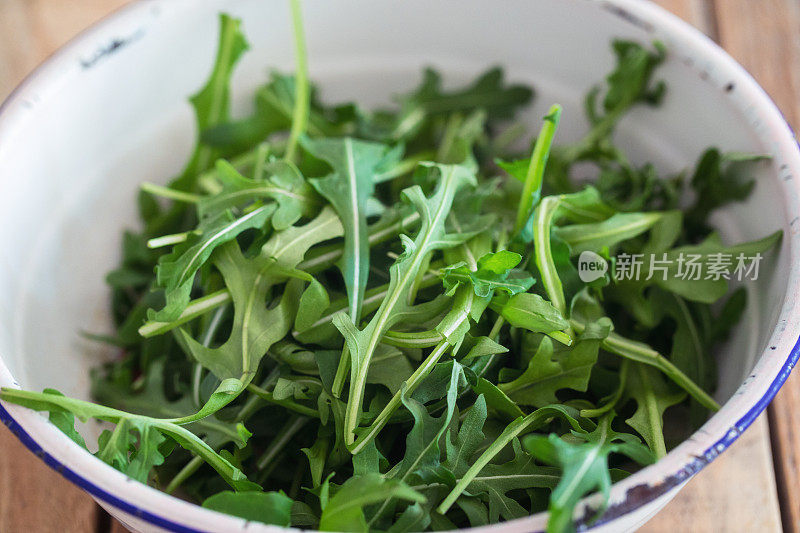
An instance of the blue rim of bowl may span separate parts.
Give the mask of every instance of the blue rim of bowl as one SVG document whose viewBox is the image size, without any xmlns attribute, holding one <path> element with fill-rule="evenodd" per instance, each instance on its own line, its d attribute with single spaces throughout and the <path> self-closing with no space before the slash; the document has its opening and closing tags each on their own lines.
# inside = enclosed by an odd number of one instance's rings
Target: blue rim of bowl
<svg viewBox="0 0 800 533">
<path fill-rule="evenodd" d="M 584 516 L 577 521 L 577 525 L 591 528 L 609 523 L 665 494 L 686 481 L 701 470 L 732 444 L 754 421 L 766 408 L 788 378 L 792 370 L 800 358 L 800 337 L 798 337 L 787 358 L 765 392 L 725 435 L 692 460 L 687 462 L 673 474 L 667 476 L 655 484 L 642 484 L 630 488 L 626 493 L 623 501 L 608 507 L 598 519 L 594 520 L 595 514 L 591 508 L 585 508 Z M 208 533 L 203 530 L 193 528 L 173 521 L 139 507 L 107 491 L 58 460 L 41 446 L 0 403 L 0 421 L 35 455 L 59 474 L 94 497 L 135 518 L 176 533 Z M 72 43 L 78 42 L 87 34 L 100 25 L 126 11 L 132 11 L 150 3 L 146 0 L 135 0 L 130 3 L 108 14 L 74 37 L 36 67 L 9 95 L 0 105 L 0 115 L 5 111 L 7 106 L 28 86 L 40 69 Z M 643 21 L 619 6 L 608 0 L 609 12 L 637 26 L 642 26 Z M 770 97 L 764 93 L 788 129 L 792 129 Z M 674 18 L 672 14 L 655 5 L 662 13 Z M 715 42 L 709 41 L 717 48 L 727 55 Z M 754 80 L 756 87 L 761 86 Z M 746 70 L 742 71 L 749 76 Z"/>
</svg>

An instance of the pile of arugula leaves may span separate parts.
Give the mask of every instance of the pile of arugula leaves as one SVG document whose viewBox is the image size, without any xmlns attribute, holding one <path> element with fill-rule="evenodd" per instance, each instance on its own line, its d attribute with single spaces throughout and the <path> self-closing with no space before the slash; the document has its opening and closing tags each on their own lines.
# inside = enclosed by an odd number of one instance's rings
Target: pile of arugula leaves
<svg viewBox="0 0 800 533">
<path fill-rule="evenodd" d="M 229 115 L 229 80 L 247 45 L 238 21 L 223 14 L 216 62 L 206 85 L 191 98 L 201 136 L 186 169 L 166 187 L 145 182 L 138 199 L 143 229 L 125 233 L 122 264 L 108 275 L 116 334 L 100 339 L 122 348 L 120 357 L 95 373 L 93 394 L 101 405 L 69 398 L 51 389 L 38 393 L 4 388 L 1 399 L 49 413 L 51 421 L 82 447 L 87 445 L 73 423 L 91 418 L 109 423 L 94 449 L 97 457 L 135 479 L 202 502 L 202 506 L 264 523 L 334 531 L 423 531 L 478 526 L 550 509 L 549 532 L 573 530 L 578 501 L 595 490 L 607 495 L 612 482 L 661 457 L 719 407 L 710 395 L 716 374 L 711 351 L 738 321 L 746 303 L 744 290 L 729 292 L 725 278 L 692 281 L 641 274 L 637 280 L 612 279 L 612 271 L 587 284 L 577 275 L 576 256 L 587 250 L 609 259 L 618 253 L 677 254 L 763 253 L 775 245 L 781 234 L 727 248 L 710 229 L 708 219 L 715 208 L 746 198 L 754 184 L 745 178 L 750 157 L 707 150 L 690 179 L 659 177 L 653 165 L 634 166 L 612 137 L 618 122 L 632 107 L 657 105 L 666 87 L 652 78 L 666 51 L 620 40 L 613 43 L 617 67 L 585 100 L 589 131 L 579 143 L 553 146 L 562 108 L 553 105 L 528 153 L 514 152 L 524 130 L 511 120 L 534 96 L 530 88 L 505 82 L 501 69 L 490 70 L 462 90 L 444 90 L 439 75 L 428 69 L 418 89 L 399 97 L 395 108 L 371 111 L 354 104 L 330 106 L 319 102 L 308 80 L 300 4 L 292 0 L 298 72 L 293 76 L 276 73 L 256 92 L 253 115 L 239 120 Z M 575 178 L 587 163 L 598 171 L 591 186 Z"/>
</svg>

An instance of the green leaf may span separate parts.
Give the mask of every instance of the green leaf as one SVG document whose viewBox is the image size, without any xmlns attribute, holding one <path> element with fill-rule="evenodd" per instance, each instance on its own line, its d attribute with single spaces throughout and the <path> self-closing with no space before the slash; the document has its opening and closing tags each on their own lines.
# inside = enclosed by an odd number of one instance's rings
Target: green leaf
<svg viewBox="0 0 800 533">
<path fill-rule="evenodd" d="M 603 221 L 594 223 L 569 225 L 560 227 L 554 229 L 555 234 L 569 245 L 572 254 L 577 255 L 587 250 L 599 253 L 604 247 L 611 249 L 621 242 L 637 236 L 649 230 L 662 219 L 662 213 L 618 213 Z"/>
<path fill-rule="evenodd" d="M 409 533 L 426 530 L 431 522 L 430 513 L 418 502 L 407 507 L 400 515 L 395 522 L 387 531 L 387 533 Z"/>
<path fill-rule="evenodd" d="M 397 164 L 398 153 L 381 144 L 363 142 L 351 138 L 337 139 L 313 139 L 303 136 L 300 143 L 307 152 L 329 164 L 334 172 L 324 177 L 310 180 L 315 189 L 329 201 L 340 217 L 344 231 L 344 251 L 339 266 L 342 272 L 350 301 L 349 312 L 352 322 L 359 323 L 361 316 L 361 310 L 369 269 L 369 250 L 367 226 L 367 203 L 374 193 L 376 176 L 381 168 Z"/>
<path fill-rule="evenodd" d="M 93 379 L 92 388 L 93 397 L 104 404 L 122 411 L 154 418 L 182 420 L 189 417 L 196 411 L 197 407 L 189 396 L 182 396 L 179 400 L 171 401 L 165 396 L 165 373 L 163 360 L 159 359 L 153 362 L 148 369 L 141 389 L 133 393 L 128 386 L 122 386 L 106 380 Z M 229 442 L 235 442 L 240 448 L 247 444 L 234 425 L 210 416 L 190 422 L 186 427 L 209 443 L 211 447 L 216 449 Z M 214 401 L 210 400 L 208 404 L 213 405 Z"/>
<path fill-rule="evenodd" d="M 608 456 L 612 453 L 621 453 L 642 464 L 648 464 L 654 461 L 649 451 L 632 435 L 617 433 L 610 429 L 612 413 L 602 418 L 595 431 L 588 434 L 573 432 L 573 435 L 581 439 L 577 443 L 569 442 L 553 434 L 548 437 L 537 435 L 531 435 L 525 438 L 524 445 L 527 450 L 540 460 L 559 466 L 562 470 L 561 481 L 551 494 L 549 510 L 550 514 L 547 531 L 555 533 L 574 530 L 573 515 L 577 505 L 582 497 L 596 490 L 601 491 L 607 503 L 611 482 L 608 464 Z"/>
<path fill-rule="evenodd" d="M 526 273 L 512 270 L 518 265 L 522 258 L 519 254 L 505 250 L 494 253 L 489 253 L 480 258 L 477 263 L 477 270 L 471 271 L 467 265 L 462 263 L 445 267 L 442 274 L 445 287 L 448 291 L 453 290 L 460 282 L 471 283 L 477 296 L 486 297 L 499 290 L 511 295 L 527 291 L 536 281 Z"/>
<path fill-rule="evenodd" d="M 230 106 L 229 85 L 235 65 L 249 46 L 240 29 L 241 21 L 224 14 L 220 14 L 220 33 L 216 59 L 210 77 L 202 89 L 191 97 L 190 100 L 194 108 L 197 127 L 199 134 L 212 127 L 228 120 Z M 178 190 L 190 190 L 194 188 L 197 174 L 209 167 L 217 157 L 218 151 L 199 142 L 190 160 L 180 177 L 171 185 Z"/>
<path fill-rule="evenodd" d="M 75 419 L 74 415 L 67 411 L 50 411 L 49 416 L 49 421 L 70 438 L 74 442 L 85 449 L 87 448 L 84 438 L 74 427 Z M 43 390 L 43 393 L 64 396 L 63 394 L 56 390 L 47 388 Z"/>
<path fill-rule="evenodd" d="M 723 296 L 728 291 L 728 282 L 724 277 L 707 279 L 708 265 L 715 261 L 715 254 L 721 254 L 732 258 L 733 263 L 731 269 L 735 267 L 736 258 L 741 254 L 747 257 L 754 257 L 758 254 L 763 254 L 778 244 L 782 237 L 782 231 L 779 230 L 761 239 L 730 246 L 723 245 L 718 236 L 713 234 L 700 244 L 678 247 L 666 252 L 667 267 L 666 276 L 660 272 L 653 272 L 652 278 L 660 287 L 677 294 L 688 300 L 705 303 L 713 303 Z M 693 279 L 693 276 L 685 276 L 678 273 L 683 263 L 680 259 L 686 260 L 691 256 L 696 256 L 697 264 L 701 265 L 702 273 L 702 279 Z M 650 277 L 650 264 L 648 263 L 642 270 L 642 278 Z"/>
<path fill-rule="evenodd" d="M 501 304 L 492 304 L 493 308 L 498 307 L 501 314 L 512 326 L 525 329 L 532 332 L 549 333 L 569 328 L 569 323 L 555 306 L 537 294 L 529 293 L 521 293 L 513 296 Z"/>
<path fill-rule="evenodd" d="M 635 413 L 625 421 L 642 436 L 650 449 L 657 458 L 665 456 L 667 452 L 663 434 L 663 413 L 669 407 L 677 404 L 685 399 L 686 393 L 681 390 L 677 390 L 664 380 L 661 374 L 650 366 L 633 362 L 626 384 L 626 393 L 637 402 L 637 408 Z"/>
<path fill-rule="evenodd" d="M 333 322 L 345 338 L 351 357 L 350 394 L 347 407 L 345 441 L 350 445 L 354 440 L 353 430 L 357 427 L 360 415 L 365 383 L 372 357 L 383 333 L 414 310 L 408 303 L 408 295 L 413 291 L 418 272 L 429 253 L 435 250 L 457 245 L 469 238 L 470 234 L 448 234 L 445 230 L 445 222 L 456 193 L 465 186 L 475 184 L 475 175 L 464 166 L 430 165 L 429 170 L 440 174 L 439 184 L 433 196 L 429 199 L 424 196 L 420 187 L 416 186 L 403 190 L 404 195 L 414 204 L 421 216 L 421 226 L 415 241 L 403 236 L 404 252 L 390 270 L 390 281 L 387 295 L 373 317 L 364 329 L 359 330 L 341 314 L 334 316 Z"/>
<path fill-rule="evenodd" d="M 386 479 L 380 475 L 374 473 L 358 477 L 354 477 L 345 482 L 337 492 L 329 499 L 324 507 L 320 520 L 319 529 L 323 531 L 352 532 L 364 532 L 368 531 L 367 523 L 364 514 L 364 506 L 380 503 L 393 498 L 401 499 L 413 502 L 424 502 L 426 498 L 399 480 L 395 479 Z"/>
<path fill-rule="evenodd" d="M 436 509 L 440 513 L 445 514 L 472 482 L 483 470 L 503 449 L 523 432 L 536 430 L 554 417 L 561 418 L 568 422 L 576 431 L 583 432 L 580 422 L 574 418 L 578 415 L 575 410 L 562 405 L 552 405 L 538 409 L 524 417 L 517 418 L 509 424 L 500 434 L 472 464 Z"/>
<path fill-rule="evenodd" d="M 291 524 L 293 500 L 281 492 L 259 492 L 251 491 L 241 492 L 223 491 L 204 500 L 202 507 L 257 522 L 285 527 L 289 527 Z"/>
<path fill-rule="evenodd" d="M 214 264 L 221 272 L 234 303 L 234 317 L 230 335 L 221 346 L 214 348 L 207 347 L 197 341 L 184 329 L 177 330 L 181 339 L 190 355 L 222 380 L 229 378 L 239 379 L 245 386 L 251 381 L 261 359 L 271 345 L 280 340 L 288 333 L 295 320 L 299 298 L 299 280 L 293 279 L 288 282 L 277 306 L 270 308 L 266 306 L 266 296 L 271 287 L 278 283 L 285 282 L 311 246 L 340 235 L 342 230 L 339 220 L 331 209 L 326 208 L 315 219 L 303 226 L 295 226 L 275 234 L 263 247 L 259 255 L 251 259 L 245 258 L 236 242 L 231 242 L 220 248 L 214 257 Z"/>
<path fill-rule="evenodd" d="M 200 223 L 201 235 L 195 239 L 176 246 L 170 254 L 162 256 L 156 269 L 158 284 L 166 290 L 166 304 L 159 312 L 148 312 L 148 319 L 166 322 L 176 320 L 189 304 L 190 296 L 196 273 L 206 262 L 217 247 L 234 240 L 245 230 L 263 227 L 272 215 L 275 209 L 274 205 L 266 205 L 236 219 L 232 219 L 228 214 Z"/>
<path fill-rule="evenodd" d="M 437 467 L 440 462 L 441 449 L 444 445 L 443 437 L 455 413 L 459 384 L 463 378 L 462 367 L 457 363 L 453 362 L 445 395 L 447 402 L 445 413 L 437 419 L 433 418 L 422 404 L 404 394 L 402 397 L 403 405 L 410 411 L 414 418 L 414 425 L 407 437 L 405 453 L 396 470 L 393 477 L 408 483 L 418 478 L 419 471 Z M 485 403 L 482 408 L 485 412 Z"/>
<path fill-rule="evenodd" d="M 295 330 L 300 331 L 305 331 L 311 328 L 323 315 L 330 305 L 330 301 L 328 293 L 325 288 L 316 278 L 309 276 L 310 281 L 309 285 L 302 294 L 299 301 L 297 314 L 294 325 Z"/>
<path fill-rule="evenodd" d="M 471 494 L 480 495 L 484 493 L 489 497 L 489 521 L 494 524 L 501 517 L 505 520 L 511 520 L 524 517 L 530 514 L 520 503 L 506 493 L 515 490 L 537 488 L 555 488 L 560 479 L 560 472 L 555 468 L 537 465 L 534 457 L 524 452 L 521 447 L 518 440 L 514 439 L 512 443 L 514 456 L 512 460 L 502 464 L 487 464 L 468 486 L 467 491 Z"/>
<path fill-rule="evenodd" d="M 229 461 L 217 453 L 205 442 L 183 427 L 168 421 L 133 414 L 89 402 L 46 393 L 38 393 L 5 388 L 0 390 L 0 399 L 39 411 L 69 412 L 83 420 L 93 418 L 119 425 L 114 432 L 106 432 L 101 441 L 100 457 L 124 468 L 130 458 L 125 455 L 130 452 L 133 441 L 130 430 L 135 428 L 151 427 L 150 431 L 157 430 L 202 459 L 211 466 L 236 490 L 256 490 L 258 486 L 247 480 L 246 476 Z M 155 457 L 149 453 L 142 461 L 148 457 L 151 462 Z"/>
<path fill-rule="evenodd" d="M 747 175 L 747 171 L 752 169 L 752 163 L 764 160 L 764 156 L 741 154 L 721 154 L 716 148 L 710 148 L 703 153 L 698 161 L 690 183 L 696 194 L 693 205 L 687 210 L 686 217 L 687 232 L 690 240 L 710 231 L 708 224 L 708 218 L 713 211 L 729 203 L 742 201 L 750 195 L 755 184 L 755 180 Z"/>
<path fill-rule="evenodd" d="M 303 216 L 310 217 L 314 215 L 319 202 L 318 198 L 308 185 L 297 167 L 290 162 L 282 160 L 273 160 L 263 165 L 262 171 L 267 177 L 263 180 L 250 179 L 244 176 L 228 161 L 218 160 L 216 164 L 216 175 L 221 183 L 221 191 L 213 195 L 202 198 L 198 205 L 198 212 L 201 220 L 215 216 L 229 208 L 247 205 L 262 199 L 272 199 L 277 205 L 271 221 L 273 228 L 279 231 L 284 230 L 296 223 Z"/>
<path fill-rule="evenodd" d="M 613 49 L 617 57 L 617 65 L 615 70 L 607 76 L 607 88 L 603 103 L 604 111 L 617 113 L 638 101 L 653 103 L 659 99 L 664 90 L 663 83 L 657 84 L 655 88 L 649 90 L 648 85 L 654 70 L 665 58 L 665 51 L 661 43 L 656 43 L 655 53 L 646 49 L 639 44 L 631 41 L 615 40 L 613 44 Z"/>
<path fill-rule="evenodd" d="M 572 346 L 554 352 L 552 341 L 547 337 L 543 337 L 523 374 L 512 382 L 499 384 L 499 388 L 513 400 L 524 405 L 532 405 L 538 407 L 557 402 L 556 391 L 566 388 L 586 392 L 592 369 L 596 363 L 601 343 L 608 335 L 612 328 L 609 319 L 601 319 L 583 331 Z"/>
<path fill-rule="evenodd" d="M 397 348 L 381 344 L 375 352 L 367 377 L 367 383 L 375 383 L 383 385 L 393 394 L 399 392 L 403 384 L 412 374 L 414 370 L 409 360 L 403 352 Z"/>
<path fill-rule="evenodd" d="M 471 372 L 467 372 L 467 378 L 475 393 L 484 397 L 486 402 L 491 408 L 504 415 L 507 419 L 512 420 L 525 414 L 516 403 L 499 387 L 487 379 L 474 376 L 470 376 Z"/>
<path fill-rule="evenodd" d="M 471 85 L 462 89 L 449 92 L 443 90 L 440 74 L 431 69 L 426 69 L 423 74 L 423 80 L 416 90 L 400 98 L 401 109 L 399 113 L 388 120 L 388 124 L 382 124 L 374 117 L 368 129 L 380 131 L 379 136 L 396 141 L 410 141 L 429 124 L 431 119 L 442 115 L 467 112 L 480 108 L 486 111 L 487 120 L 510 119 L 517 109 L 530 101 L 533 95 L 530 88 L 520 85 L 505 85 L 501 68 L 493 68 L 484 73 Z"/>
</svg>

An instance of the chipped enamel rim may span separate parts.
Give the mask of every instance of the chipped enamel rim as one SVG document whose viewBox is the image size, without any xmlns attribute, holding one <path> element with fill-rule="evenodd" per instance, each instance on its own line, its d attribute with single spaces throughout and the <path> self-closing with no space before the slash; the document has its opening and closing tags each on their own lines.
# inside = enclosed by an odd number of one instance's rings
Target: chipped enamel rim
<svg viewBox="0 0 800 533">
<path fill-rule="evenodd" d="M 710 84 L 717 88 L 748 121 L 760 140 L 770 149 L 783 193 L 784 209 L 791 219 L 784 235 L 785 253 L 789 253 L 791 266 L 787 286 L 787 294 L 776 326 L 752 373 L 720 410 L 693 435 L 656 464 L 645 468 L 613 486 L 608 510 L 592 527 L 604 525 L 612 527 L 623 517 L 629 518 L 647 504 L 677 488 L 731 445 L 767 406 L 787 378 L 800 355 L 800 316 L 796 312 L 800 256 L 800 235 L 796 228 L 799 213 L 798 188 L 791 176 L 800 171 L 800 153 L 792 132 L 776 106 L 750 75 L 716 44 L 691 26 L 659 7 L 641 0 L 584 0 L 593 2 L 611 13 L 665 41 L 670 51 Z M 0 418 L 23 443 L 47 464 L 104 504 L 159 528 L 177 532 L 221 531 L 279 532 L 287 529 L 250 522 L 204 509 L 132 480 L 78 446 L 38 414 L 18 406 L 0 403 Z M 51 57 L 23 82 L 0 107 L 0 139 L 20 121 L 24 120 L 22 111 L 41 90 L 72 73 L 71 66 L 86 61 L 86 50 L 101 50 L 89 61 L 94 61 L 142 36 L 134 34 L 127 40 L 113 39 L 110 45 L 98 48 L 96 43 L 108 43 L 111 35 L 127 35 L 143 21 L 152 7 L 162 0 L 140 0 L 128 5 L 81 34 Z M 547 518 L 546 512 L 528 517 L 470 531 L 529 531 L 543 529 Z M 0 384 L 18 386 L 5 365 L 0 358 Z M 582 502 L 583 524 L 592 514 L 592 503 L 596 498 L 589 497 Z"/>
</svg>

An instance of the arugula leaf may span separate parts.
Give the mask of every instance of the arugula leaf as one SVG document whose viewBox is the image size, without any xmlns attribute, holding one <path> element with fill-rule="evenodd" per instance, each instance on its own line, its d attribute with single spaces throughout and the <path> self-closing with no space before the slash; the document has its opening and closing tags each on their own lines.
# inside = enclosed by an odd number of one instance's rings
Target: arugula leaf
<svg viewBox="0 0 800 533">
<path fill-rule="evenodd" d="M 263 227 L 275 210 L 275 205 L 266 205 L 236 219 L 223 215 L 200 223 L 201 236 L 197 239 L 175 247 L 171 253 L 162 257 L 156 270 L 158 284 L 166 290 L 166 304 L 159 312 L 148 312 L 149 320 L 166 321 L 176 320 L 189 304 L 190 296 L 196 273 L 209 258 L 216 248 L 235 239 L 239 235 L 246 230 Z"/>
<path fill-rule="evenodd" d="M 513 381 L 500 384 L 499 388 L 513 400 L 524 405 L 532 405 L 538 407 L 557 402 L 556 391 L 565 388 L 586 392 L 591 372 L 597 360 L 601 342 L 607 337 L 613 327 L 608 319 L 602 319 L 585 328 L 571 347 L 555 352 L 552 343 L 548 337 L 543 337 L 536 351 L 522 375 Z"/>
<path fill-rule="evenodd" d="M 619 243 L 637 236 L 649 230 L 661 220 L 663 214 L 651 212 L 647 213 L 618 213 L 603 221 L 593 223 L 568 225 L 555 228 L 554 231 L 557 236 L 568 244 L 573 255 L 577 255 L 587 250 L 597 253 L 605 249 L 613 248 Z"/>
<path fill-rule="evenodd" d="M 693 276 L 683 276 L 679 271 L 682 267 L 683 263 L 680 258 L 684 261 L 691 256 L 696 256 L 697 264 L 702 265 L 703 272 L 707 272 L 708 264 L 714 261 L 715 254 L 721 254 L 736 258 L 740 253 L 747 257 L 753 257 L 757 254 L 763 254 L 777 244 L 783 236 L 781 230 L 761 239 L 731 246 L 723 245 L 718 235 L 712 234 L 700 244 L 683 246 L 672 249 L 666 253 L 665 257 L 668 262 L 666 275 L 653 272 L 652 279 L 659 286 L 688 300 L 704 303 L 713 303 L 723 296 L 728 291 L 728 280 L 723 277 L 715 279 L 704 274 L 703 279 L 693 279 Z M 643 269 L 642 277 L 646 279 L 651 276 L 651 266 L 649 262 Z"/>
<path fill-rule="evenodd" d="M 285 527 L 291 526 L 293 500 L 281 492 L 259 492 L 251 491 L 239 492 L 223 491 L 204 500 L 202 506 L 205 508 L 243 518 L 247 520 Z"/>
<path fill-rule="evenodd" d="M 705 151 L 698 161 L 690 183 L 696 193 L 696 197 L 692 206 L 687 209 L 686 216 L 686 231 L 690 241 L 710 231 L 707 220 L 712 211 L 729 203 L 741 201 L 749 196 L 755 185 L 754 179 L 746 179 L 745 172 L 752 167 L 752 163 L 764 160 L 764 156 L 733 153 L 723 155 L 715 147 Z"/>
<path fill-rule="evenodd" d="M 519 85 L 505 86 L 503 72 L 500 68 L 493 68 L 481 75 L 471 86 L 447 93 L 443 91 L 441 78 L 437 72 L 427 68 L 423 73 L 423 80 L 416 90 L 400 98 L 401 111 L 381 125 L 381 116 L 373 117 L 369 124 L 362 126 L 394 141 L 411 141 L 432 117 L 463 112 L 478 108 L 485 110 L 488 120 L 494 120 L 511 118 L 516 110 L 530 101 L 533 95 L 530 88 Z"/>
<path fill-rule="evenodd" d="M 263 180 L 246 178 L 230 163 L 224 160 L 218 160 L 215 167 L 222 189 L 214 195 L 201 198 L 198 204 L 198 213 L 201 220 L 215 216 L 229 208 L 257 201 L 262 198 L 269 198 L 276 202 L 277 206 L 271 220 L 273 228 L 279 231 L 284 230 L 296 223 L 302 216 L 309 217 L 315 215 L 318 199 L 309 186 L 297 167 L 288 161 L 280 160 L 272 160 L 263 165 L 262 171 L 267 177 Z"/>
<path fill-rule="evenodd" d="M 199 135 L 210 128 L 224 122 L 228 119 L 230 103 L 229 86 L 234 67 L 249 46 L 240 29 L 241 21 L 221 13 L 219 42 L 214 67 L 210 76 L 203 88 L 189 99 L 194 108 Z M 191 190 L 195 188 L 197 174 L 209 167 L 219 154 L 212 148 L 199 142 L 192 156 L 181 175 L 171 185 L 178 190 Z"/>
<path fill-rule="evenodd" d="M 128 387 L 98 379 L 93 379 L 92 392 L 94 398 L 106 405 L 127 412 L 154 418 L 181 420 L 195 412 L 197 407 L 188 395 L 172 402 L 165 396 L 164 365 L 163 360 L 156 360 L 149 367 L 141 390 L 134 393 Z M 234 442 L 240 447 L 244 447 L 246 442 L 236 424 L 222 421 L 215 417 L 207 416 L 186 424 L 187 428 L 202 438 L 216 449 L 228 442 Z"/>
<path fill-rule="evenodd" d="M 440 513 L 445 514 L 467 488 L 472 481 L 478 476 L 494 457 L 498 455 L 503 449 L 523 432 L 532 431 L 543 425 L 550 419 L 554 417 L 564 418 L 576 431 L 584 431 L 579 422 L 574 416 L 578 414 L 574 410 L 562 405 L 551 405 L 539 409 L 523 417 L 518 418 L 511 422 L 489 446 L 473 463 L 467 471 L 458 481 L 447 496 L 436 509 Z"/>
<path fill-rule="evenodd" d="M 111 461 L 114 466 L 127 468 L 128 458 L 125 454 L 129 452 L 131 443 L 130 430 L 134 427 L 142 431 L 148 431 L 148 438 L 144 453 L 138 458 L 139 464 L 133 472 L 140 473 L 147 464 L 158 465 L 157 448 L 152 447 L 151 432 L 155 431 L 171 439 L 184 448 L 201 458 L 216 470 L 222 478 L 236 490 L 253 490 L 261 488 L 249 481 L 243 473 L 229 461 L 217 453 L 207 444 L 185 428 L 171 422 L 129 413 L 83 401 L 48 393 L 39 393 L 3 388 L 0 392 L 0 399 L 39 411 L 69 412 L 82 419 L 92 418 L 121 425 L 121 429 L 117 429 L 104 438 L 97 456 Z"/>
<path fill-rule="evenodd" d="M 383 502 L 390 498 L 398 498 L 413 502 L 424 502 L 425 498 L 398 479 L 386 479 L 377 473 L 373 473 L 358 477 L 354 477 L 345 482 L 333 496 L 323 506 L 319 527 L 320 531 L 364 532 L 368 530 L 363 508 L 368 505 Z"/>
<path fill-rule="evenodd" d="M 532 332 L 546 333 L 551 335 L 569 328 L 569 323 L 554 305 L 537 294 L 529 293 L 521 293 L 513 296 L 504 302 L 500 299 L 496 299 L 491 304 L 493 309 L 497 310 L 508 323 L 515 327 L 522 328 Z M 560 341 L 565 340 L 561 337 L 557 336 Z"/>
<path fill-rule="evenodd" d="M 308 249 L 315 244 L 341 235 L 342 229 L 338 218 L 331 209 L 323 209 L 319 216 L 304 226 L 295 226 L 274 235 L 264 246 L 256 258 L 248 259 L 243 255 L 237 243 L 231 242 L 220 248 L 214 258 L 214 264 L 221 272 L 234 303 L 234 318 L 230 336 L 220 347 L 212 348 L 203 345 L 197 341 L 184 329 L 178 330 L 181 341 L 190 355 L 220 379 L 240 379 L 243 388 L 251 381 L 258 367 L 258 363 L 270 346 L 284 337 L 289 331 L 295 319 L 299 294 L 298 280 L 289 280 L 277 306 L 269 309 L 265 306 L 266 295 L 270 288 L 292 276 L 293 270 L 302 259 Z"/>
<path fill-rule="evenodd" d="M 632 363 L 630 374 L 626 382 L 626 393 L 636 401 L 637 409 L 633 415 L 625 421 L 641 435 L 657 459 L 666 455 L 666 447 L 663 434 L 663 413 L 669 407 L 681 402 L 686 396 L 685 392 L 672 388 L 655 369 L 640 363 Z"/>
<path fill-rule="evenodd" d="M 383 145 L 355 140 L 351 138 L 315 140 L 305 137 L 300 139 L 303 148 L 315 157 L 323 160 L 331 166 L 334 172 L 322 178 L 315 178 L 310 181 L 314 188 L 330 202 L 341 219 L 344 230 L 344 250 L 340 265 L 350 301 L 349 312 L 352 322 L 359 323 L 361 316 L 361 310 L 369 269 L 369 247 L 367 237 L 367 204 L 374 193 L 375 185 L 374 179 L 381 168 L 396 164 L 398 153 Z"/>
<path fill-rule="evenodd" d="M 499 521 L 500 516 L 506 521 L 528 516 L 529 512 L 512 497 L 506 493 L 520 489 L 543 488 L 553 489 L 559 482 L 561 477 L 559 471 L 555 468 L 537 465 L 534 458 L 522 450 L 518 440 L 514 439 L 512 443 L 514 458 L 510 461 L 499 465 L 493 464 L 487 464 L 478 476 L 476 476 L 467 488 L 468 492 L 479 495 L 483 493 L 487 494 L 489 499 L 489 521 L 493 523 Z"/>
<path fill-rule="evenodd" d="M 414 281 L 425 257 L 433 250 L 457 245 L 467 239 L 469 235 L 445 233 L 445 222 L 456 192 L 464 186 L 475 183 L 474 174 L 462 166 L 431 165 L 427 168 L 440 174 L 439 184 L 432 198 L 427 199 L 417 185 L 403 191 L 405 196 L 413 203 L 422 217 L 420 230 L 415 240 L 404 237 L 403 242 L 405 251 L 391 268 L 389 289 L 386 297 L 372 319 L 364 329 L 358 330 L 340 314 L 333 317 L 333 323 L 345 338 L 351 355 L 351 383 L 346 415 L 345 441 L 348 445 L 354 442 L 354 432 L 359 420 L 366 376 L 369 370 L 370 361 L 382 334 L 411 311 L 406 294 L 412 289 Z"/>
<path fill-rule="evenodd" d="M 562 468 L 562 479 L 551 495 L 549 511 L 548 532 L 574 531 L 573 514 L 580 499 L 594 490 L 600 490 L 607 503 L 611 481 L 608 464 L 608 456 L 612 453 L 623 454 L 643 465 L 652 463 L 654 459 L 648 450 L 632 435 L 614 432 L 610 427 L 613 412 L 601 419 L 596 429 L 590 433 L 571 432 L 573 436 L 578 437 L 578 442 L 569 442 L 553 434 L 548 437 L 537 435 L 529 435 L 524 440 L 524 447 L 538 459 Z"/>
<path fill-rule="evenodd" d="M 58 411 L 54 410 L 49 412 L 49 421 L 70 438 L 74 442 L 83 448 L 88 449 L 82 435 L 74 428 L 75 418 L 71 412 L 65 411 Z M 57 390 L 48 388 L 43 390 L 43 394 L 48 394 L 65 396 Z"/>
<path fill-rule="evenodd" d="M 467 282 L 471 283 L 477 296 L 482 297 L 487 297 L 494 291 L 500 290 L 511 295 L 527 291 L 536 281 L 526 273 L 512 270 L 521 262 L 522 258 L 519 254 L 504 250 L 498 252 L 486 254 L 477 261 L 477 271 L 471 271 L 465 263 L 447 266 L 443 271 L 443 279 L 446 290 L 451 291 L 461 282 Z"/>
</svg>

